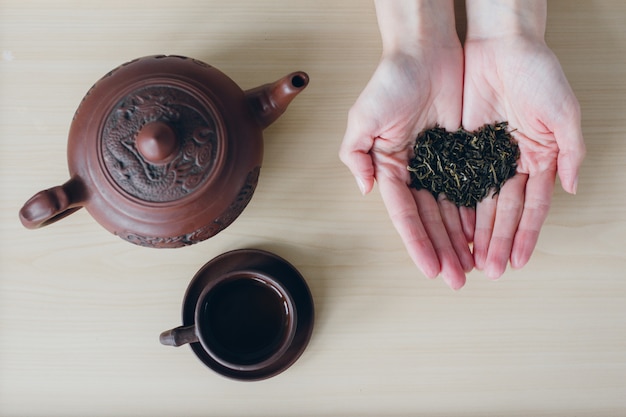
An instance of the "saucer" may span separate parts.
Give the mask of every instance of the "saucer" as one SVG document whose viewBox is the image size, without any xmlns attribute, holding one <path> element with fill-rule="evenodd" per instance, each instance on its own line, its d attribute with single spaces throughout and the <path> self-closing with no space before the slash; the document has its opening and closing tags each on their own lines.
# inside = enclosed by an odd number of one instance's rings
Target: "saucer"
<svg viewBox="0 0 626 417">
<path fill-rule="evenodd" d="M 292 295 L 297 312 L 296 332 L 292 342 L 284 355 L 276 362 L 258 370 L 242 370 L 234 369 L 224 366 L 212 358 L 198 342 L 190 344 L 191 349 L 204 364 L 221 375 L 234 379 L 251 381 L 269 378 L 282 372 L 292 365 L 301 355 L 309 342 L 312 333 L 314 320 L 314 309 L 313 300 L 309 289 L 303 277 L 295 267 L 281 257 L 266 251 L 255 249 L 240 249 L 224 253 L 216 257 L 204 265 L 196 274 L 188 286 L 185 296 L 182 313 L 183 326 L 194 325 L 194 316 L 196 303 L 207 283 L 223 275 L 245 270 L 256 270 L 272 277 L 281 283 Z"/>
</svg>

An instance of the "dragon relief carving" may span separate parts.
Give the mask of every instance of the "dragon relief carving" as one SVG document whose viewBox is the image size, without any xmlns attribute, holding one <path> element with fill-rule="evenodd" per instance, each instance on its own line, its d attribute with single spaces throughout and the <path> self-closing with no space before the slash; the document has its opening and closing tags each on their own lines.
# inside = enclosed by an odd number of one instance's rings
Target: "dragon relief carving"
<svg viewBox="0 0 626 417">
<path fill-rule="evenodd" d="M 147 202 L 158 203 L 176 201 L 193 192 L 209 176 L 216 157 L 218 142 L 216 122 L 213 114 L 194 97 L 180 89 L 169 86 L 149 86 L 138 90 L 123 98 L 115 107 L 105 121 L 101 138 L 101 147 L 104 164 L 114 182 L 123 190 L 132 196 Z M 143 159 L 136 146 L 136 135 L 144 125 L 155 121 L 165 122 L 173 128 L 180 143 L 179 152 L 173 159 L 164 164 L 153 164 Z"/>
<path fill-rule="evenodd" d="M 256 167 L 248 173 L 244 184 L 233 201 L 225 211 L 211 222 L 203 226 L 192 232 L 181 235 L 170 237 L 155 237 L 143 236 L 135 233 L 127 232 L 118 234 L 122 239 L 141 246 L 157 248 L 173 248 L 191 245 L 207 239 L 218 233 L 230 225 L 243 211 L 250 201 L 254 193 L 257 184 L 260 171 L 260 167 Z"/>
</svg>

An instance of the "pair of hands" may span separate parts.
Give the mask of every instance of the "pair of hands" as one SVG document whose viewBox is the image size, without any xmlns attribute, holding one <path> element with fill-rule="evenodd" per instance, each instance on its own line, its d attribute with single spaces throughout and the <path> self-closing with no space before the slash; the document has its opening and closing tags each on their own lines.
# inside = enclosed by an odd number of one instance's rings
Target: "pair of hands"
<svg viewBox="0 0 626 417">
<path fill-rule="evenodd" d="M 578 171 L 585 153 L 580 122 L 579 105 L 556 57 L 541 38 L 521 36 L 467 39 L 463 47 L 456 37 L 456 41 L 443 43 L 422 38 L 410 49 L 395 49 L 390 53 L 385 52 L 373 76 L 349 112 L 346 132 L 340 151 L 340 157 L 354 175 L 363 194 L 370 192 L 376 181 L 390 217 L 415 264 L 430 278 L 440 275 L 451 288 L 459 289 L 466 283 L 466 273 L 476 267 L 492 279 L 500 278 L 510 261 L 512 268 L 522 268 L 530 258 L 549 210 L 557 171 L 564 191 L 576 193 Z M 462 127 L 472 131 L 485 124 L 507 120 L 521 151 L 516 175 L 504 184 L 498 196 L 485 198 L 475 209 L 458 208 L 443 196 L 436 199 L 428 191 L 411 189 L 407 165 L 416 136 L 421 131 L 437 124 L 451 131 Z"/>
</svg>

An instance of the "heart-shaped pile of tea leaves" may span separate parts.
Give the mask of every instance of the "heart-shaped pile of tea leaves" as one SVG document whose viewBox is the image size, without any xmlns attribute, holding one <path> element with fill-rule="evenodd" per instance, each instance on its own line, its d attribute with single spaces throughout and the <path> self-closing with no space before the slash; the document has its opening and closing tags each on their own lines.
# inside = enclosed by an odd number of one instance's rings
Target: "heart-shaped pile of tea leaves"
<svg viewBox="0 0 626 417">
<path fill-rule="evenodd" d="M 414 147 L 414 155 L 407 167 L 411 175 L 411 188 L 429 190 L 436 198 L 442 193 L 458 206 L 473 207 L 493 190 L 496 195 L 505 181 L 515 175 L 520 152 L 517 143 L 510 134 L 507 121 L 494 124 L 488 124 L 473 132 L 469 132 L 461 128 L 454 132 L 449 132 L 439 126 L 421 132 L 416 139 Z"/>
</svg>

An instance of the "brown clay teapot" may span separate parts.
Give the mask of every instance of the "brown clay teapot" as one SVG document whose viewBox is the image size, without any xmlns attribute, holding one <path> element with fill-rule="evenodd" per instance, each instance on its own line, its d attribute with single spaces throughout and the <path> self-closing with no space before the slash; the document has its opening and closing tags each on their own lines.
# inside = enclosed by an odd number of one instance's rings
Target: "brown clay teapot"
<svg viewBox="0 0 626 417">
<path fill-rule="evenodd" d="M 132 243 L 150 247 L 178 247 L 193 244 L 211 237 L 225 228 L 239 216 L 250 200 L 257 184 L 263 153 L 262 130 L 278 118 L 297 94 L 307 86 L 309 78 L 305 72 L 295 72 L 275 82 L 244 92 L 227 76 L 215 68 L 197 60 L 178 56 L 148 56 L 131 61 L 109 72 L 90 89 L 77 110 L 71 124 L 68 142 L 68 159 L 70 179 L 64 184 L 38 193 L 26 202 L 19 215 L 24 227 L 35 228 L 53 223 L 83 207 L 106 229 Z"/>
</svg>

